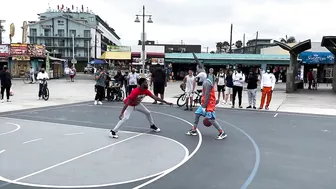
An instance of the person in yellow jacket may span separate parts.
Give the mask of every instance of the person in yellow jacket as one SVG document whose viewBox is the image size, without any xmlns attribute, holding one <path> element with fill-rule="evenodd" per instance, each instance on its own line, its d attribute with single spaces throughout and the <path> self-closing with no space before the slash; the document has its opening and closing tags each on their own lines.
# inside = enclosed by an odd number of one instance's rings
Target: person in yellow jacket
<svg viewBox="0 0 336 189">
<path fill-rule="evenodd" d="M 215 94 L 214 84 L 212 80 L 208 78 L 203 83 L 202 95 L 201 104 L 195 112 L 195 119 L 194 124 L 191 129 L 186 134 L 190 136 L 195 136 L 197 135 L 197 131 L 196 131 L 199 120 L 201 116 L 208 118 L 212 125 L 217 129 L 219 133 L 215 138 L 220 140 L 223 139 L 227 137 L 227 135 L 225 132 L 216 120 L 216 114 L 215 110 L 217 102 Z"/>
</svg>

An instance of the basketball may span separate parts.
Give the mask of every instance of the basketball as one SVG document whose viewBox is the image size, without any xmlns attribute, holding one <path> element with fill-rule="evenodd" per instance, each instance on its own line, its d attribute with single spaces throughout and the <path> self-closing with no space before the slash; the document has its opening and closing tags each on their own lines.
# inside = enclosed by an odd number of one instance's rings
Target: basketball
<svg viewBox="0 0 336 189">
<path fill-rule="evenodd" d="M 203 121 L 204 126 L 208 127 L 212 126 L 212 124 L 209 120 L 208 118 L 204 118 Z"/>
</svg>

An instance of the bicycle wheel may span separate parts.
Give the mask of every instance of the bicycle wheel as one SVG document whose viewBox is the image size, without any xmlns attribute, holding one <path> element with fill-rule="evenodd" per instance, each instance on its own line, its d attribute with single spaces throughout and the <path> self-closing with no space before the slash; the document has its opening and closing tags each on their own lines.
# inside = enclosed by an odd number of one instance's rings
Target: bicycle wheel
<svg viewBox="0 0 336 189">
<path fill-rule="evenodd" d="M 31 81 L 30 77 L 25 76 L 23 79 L 23 81 L 25 84 L 29 84 Z"/>
<path fill-rule="evenodd" d="M 47 88 L 45 88 L 42 96 L 45 101 L 47 101 L 49 98 L 49 89 Z"/>
<path fill-rule="evenodd" d="M 180 107 L 184 106 L 186 103 L 186 95 L 185 94 L 181 94 L 179 98 L 178 96 L 177 103 L 177 105 Z"/>
</svg>

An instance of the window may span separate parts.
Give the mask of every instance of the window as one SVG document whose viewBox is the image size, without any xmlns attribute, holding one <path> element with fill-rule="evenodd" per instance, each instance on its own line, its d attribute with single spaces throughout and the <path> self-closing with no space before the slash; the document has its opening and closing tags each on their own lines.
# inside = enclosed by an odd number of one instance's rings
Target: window
<svg viewBox="0 0 336 189">
<path fill-rule="evenodd" d="M 94 22 L 94 17 L 90 17 L 90 21 L 93 22 Z"/>
<path fill-rule="evenodd" d="M 50 39 L 46 39 L 45 41 L 45 45 L 48 46 L 52 46 L 52 40 Z"/>
<path fill-rule="evenodd" d="M 44 36 L 49 37 L 47 36 L 51 36 L 51 30 L 49 29 L 44 29 Z"/>
<path fill-rule="evenodd" d="M 84 57 L 87 57 L 88 55 L 88 50 L 86 49 L 84 49 Z"/>
<path fill-rule="evenodd" d="M 35 28 L 31 28 L 30 31 L 30 36 L 37 36 L 37 29 Z"/>
<path fill-rule="evenodd" d="M 65 40 L 64 39 L 60 39 L 59 41 L 58 39 L 58 46 L 63 47 L 65 46 Z"/>
<path fill-rule="evenodd" d="M 60 37 L 64 37 L 65 33 L 63 29 L 58 29 L 57 35 Z"/>
<path fill-rule="evenodd" d="M 90 44 L 90 41 L 88 40 L 84 40 L 84 47 L 88 48 Z"/>
<path fill-rule="evenodd" d="M 86 38 L 90 38 L 91 37 L 90 34 L 90 30 L 84 30 L 84 37 Z"/>
<path fill-rule="evenodd" d="M 68 37 L 72 37 L 73 33 L 76 37 L 76 30 L 70 30 L 70 36 Z"/>
<path fill-rule="evenodd" d="M 37 39 L 35 37 L 31 37 L 30 40 L 30 44 L 37 44 Z"/>
<path fill-rule="evenodd" d="M 64 21 L 62 20 L 58 20 L 58 26 L 64 26 Z"/>
<path fill-rule="evenodd" d="M 62 56 L 60 57 L 65 57 L 65 49 L 60 49 L 58 50 L 60 55 Z"/>
</svg>

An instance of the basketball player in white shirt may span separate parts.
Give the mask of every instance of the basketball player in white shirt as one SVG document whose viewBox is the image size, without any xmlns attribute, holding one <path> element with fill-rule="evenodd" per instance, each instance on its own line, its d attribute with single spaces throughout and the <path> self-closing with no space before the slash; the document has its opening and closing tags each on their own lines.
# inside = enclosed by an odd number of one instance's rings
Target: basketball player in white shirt
<svg viewBox="0 0 336 189">
<path fill-rule="evenodd" d="M 185 111 L 189 110 L 192 111 L 192 106 L 194 90 L 196 86 L 195 79 L 195 77 L 193 75 L 193 71 L 191 70 L 189 70 L 187 76 L 185 76 L 183 81 L 185 86 L 186 100 L 186 106 Z M 188 102 L 190 102 L 190 106 L 188 109 Z"/>
</svg>

